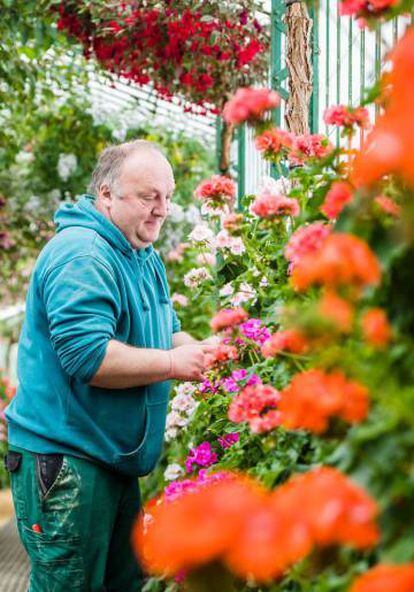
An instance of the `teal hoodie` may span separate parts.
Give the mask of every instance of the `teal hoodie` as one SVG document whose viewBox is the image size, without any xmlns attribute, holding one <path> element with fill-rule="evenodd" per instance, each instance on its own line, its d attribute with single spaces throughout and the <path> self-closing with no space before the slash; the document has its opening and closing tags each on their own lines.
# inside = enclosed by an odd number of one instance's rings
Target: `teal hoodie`
<svg viewBox="0 0 414 592">
<path fill-rule="evenodd" d="M 57 233 L 42 250 L 34 268 L 27 297 L 26 314 L 18 349 L 18 392 L 6 410 L 10 444 L 38 453 L 64 453 L 94 460 L 127 475 L 145 475 L 154 468 L 162 449 L 170 385 L 168 381 L 127 389 L 107 389 L 88 385 L 104 358 L 108 341 L 112 339 L 140 348 L 171 349 L 173 333 L 181 329 L 171 303 L 164 265 L 153 247 L 135 250 L 118 228 L 95 209 L 92 196 L 85 195 L 75 204 L 63 204 L 55 215 Z"/>
</svg>

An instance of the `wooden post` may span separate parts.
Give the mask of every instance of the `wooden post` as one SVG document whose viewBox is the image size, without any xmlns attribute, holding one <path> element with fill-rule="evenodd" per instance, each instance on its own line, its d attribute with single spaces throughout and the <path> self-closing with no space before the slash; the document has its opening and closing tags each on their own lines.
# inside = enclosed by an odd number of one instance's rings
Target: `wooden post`
<svg viewBox="0 0 414 592">
<path fill-rule="evenodd" d="M 289 95 L 286 106 L 285 118 L 288 130 L 296 134 L 309 133 L 309 116 L 313 85 L 312 50 L 311 42 L 312 22 L 305 2 L 288 0 L 285 19 L 286 31 L 286 62 L 289 73 L 288 79 Z"/>
</svg>

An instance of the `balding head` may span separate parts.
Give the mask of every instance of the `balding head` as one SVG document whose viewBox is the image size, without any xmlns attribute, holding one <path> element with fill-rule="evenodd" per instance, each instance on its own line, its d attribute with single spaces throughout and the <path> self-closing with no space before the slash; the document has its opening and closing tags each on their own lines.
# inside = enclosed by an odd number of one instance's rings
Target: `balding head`
<svg viewBox="0 0 414 592">
<path fill-rule="evenodd" d="M 141 156 L 143 161 L 151 159 L 151 157 L 159 157 L 168 162 L 160 146 L 153 142 L 145 140 L 135 140 L 130 142 L 108 147 L 100 155 L 97 164 L 93 172 L 89 190 L 93 195 L 98 196 L 101 187 L 104 183 L 113 190 L 120 175 L 124 163 L 130 156 L 134 155 Z"/>
</svg>

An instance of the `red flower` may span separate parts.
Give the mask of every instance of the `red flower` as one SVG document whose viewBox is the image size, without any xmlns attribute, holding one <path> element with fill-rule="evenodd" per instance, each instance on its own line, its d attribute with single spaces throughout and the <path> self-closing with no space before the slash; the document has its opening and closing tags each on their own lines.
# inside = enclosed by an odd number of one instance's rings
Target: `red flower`
<svg viewBox="0 0 414 592">
<path fill-rule="evenodd" d="M 363 316 L 361 321 L 362 325 L 363 334 L 366 341 L 375 347 L 379 348 L 383 348 L 389 343 L 392 338 L 392 330 L 386 315 L 385 311 L 380 308 L 375 308 L 367 311 Z"/>
<path fill-rule="evenodd" d="M 213 318 L 210 324 L 212 330 L 216 332 L 233 327 L 247 320 L 248 316 L 247 312 L 243 309 L 239 307 L 231 309 L 223 309 L 218 312 Z"/>
<path fill-rule="evenodd" d="M 323 205 L 321 206 L 321 210 L 329 219 L 333 219 L 337 218 L 347 204 L 351 202 L 353 198 L 351 187 L 347 182 L 335 182 L 331 187 L 327 193 Z"/>
<path fill-rule="evenodd" d="M 261 120 L 267 111 L 268 111 L 280 105 L 280 97 L 276 92 L 265 88 L 260 89 L 246 88 L 239 88 L 234 95 L 226 104 L 223 110 L 223 117 L 227 123 L 240 124 L 246 121 L 252 122 Z"/>
<path fill-rule="evenodd" d="M 307 351 L 308 347 L 308 344 L 304 336 L 298 331 L 294 329 L 290 329 L 283 331 L 279 331 L 271 336 L 262 346 L 261 350 L 264 357 L 273 357 L 284 351 L 296 354 L 301 354 Z"/>
<path fill-rule="evenodd" d="M 290 216 L 295 217 L 299 215 L 300 211 L 299 203 L 296 199 L 287 197 L 279 194 L 274 194 L 267 192 L 263 192 L 260 196 L 255 199 L 251 205 L 251 211 L 258 216 L 262 218 L 271 219 L 283 216 Z"/>
<path fill-rule="evenodd" d="M 381 275 L 379 262 L 369 247 L 364 241 L 353 235 L 344 233 L 336 233 L 328 236 L 317 253 L 303 257 L 294 268 L 292 272 L 292 285 L 299 290 L 304 290 L 315 284 L 325 285 L 332 287 L 343 285 L 349 285 L 359 288 L 379 283 Z"/>
<path fill-rule="evenodd" d="M 371 569 L 355 580 L 350 592 L 383 592 L 387 591 L 398 592 L 412 592 L 414 589 L 414 563 L 408 563 L 410 564 L 396 565 L 380 564 Z"/>
<path fill-rule="evenodd" d="M 280 425 L 280 414 L 277 409 L 280 398 L 280 393 L 269 385 L 260 384 L 246 387 L 237 395 L 233 398 L 228 411 L 228 418 L 235 423 L 248 422 L 253 433 L 261 433 L 269 431 Z"/>
<path fill-rule="evenodd" d="M 281 415 L 281 425 L 288 429 L 305 429 L 317 433 L 323 433 L 328 427 L 329 421 L 332 417 L 336 416 L 352 423 L 359 422 L 366 418 L 369 404 L 367 388 L 356 382 L 347 380 L 343 373 L 339 371 L 327 374 L 320 370 L 309 370 L 296 375 L 288 386 L 281 393 L 279 408 Z"/>
</svg>

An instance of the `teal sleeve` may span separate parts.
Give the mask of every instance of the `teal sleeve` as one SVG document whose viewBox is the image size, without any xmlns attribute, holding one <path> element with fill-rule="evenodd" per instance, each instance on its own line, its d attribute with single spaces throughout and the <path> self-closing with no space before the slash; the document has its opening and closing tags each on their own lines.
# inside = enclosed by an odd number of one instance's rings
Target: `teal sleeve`
<svg viewBox="0 0 414 592">
<path fill-rule="evenodd" d="M 181 323 L 175 310 L 173 307 L 172 303 L 171 302 L 172 312 L 172 332 L 175 333 L 181 331 Z"/>
<path fill-rule="evenodd" d="M 91 256 L 80 256 L 72 259 L 48 272 L 43 283 L 43 296 L 50 332 L 52 345 L 64 370 L 71 376 L 87 384 L 96 373 L 105 355 L 108 341 L 115 336 L 117 320 L 120 314 L 120 297 L 116 282 L 110 269 L 102 262 Z"/>
</svg>

